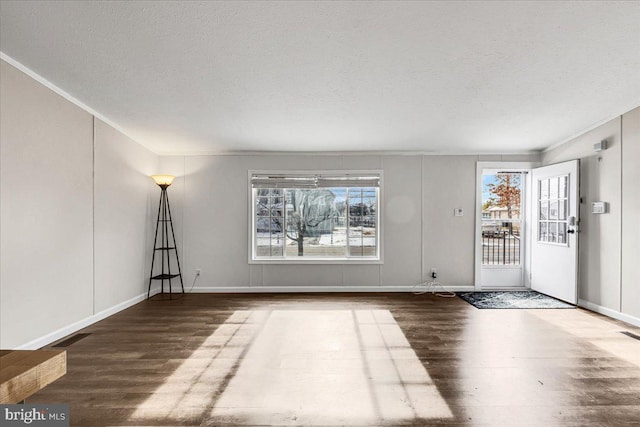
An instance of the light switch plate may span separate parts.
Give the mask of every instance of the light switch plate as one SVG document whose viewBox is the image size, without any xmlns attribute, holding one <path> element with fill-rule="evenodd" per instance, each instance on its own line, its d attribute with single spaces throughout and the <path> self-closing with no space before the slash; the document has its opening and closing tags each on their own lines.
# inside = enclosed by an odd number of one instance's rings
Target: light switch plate
<svg viewBox="0 0 640 427">
<path fill-rule="evenodd" d="M 597 214 L 602 214 L 607 213 L 608 209 L 608 203 L 606 202 L 599 201 L 597 202 L 593 202 L 592 205 L 592 213 Z"/>
<path fill-rule="evenodd" d="M 463 216 L 463 209 L 461 208 L 455 208 L 454 211 L 454 216 L 459 217 Z"/>
</svg>

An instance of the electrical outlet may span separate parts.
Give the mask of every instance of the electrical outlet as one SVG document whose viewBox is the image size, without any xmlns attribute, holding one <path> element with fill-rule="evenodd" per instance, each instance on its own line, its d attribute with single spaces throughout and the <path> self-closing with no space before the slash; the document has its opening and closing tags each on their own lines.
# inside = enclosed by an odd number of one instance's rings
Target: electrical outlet
<svg viewBox="0 0 640 427">
<path fill-rule="evenodd" d="M 201 269 L 196 269 L 195 272 L 198 277 L 201 273 Z"/>
<path fill-rule="evenodd" d="M 431 276 L 432 278 L 436 278 L 437 276 L 437 268 L 433 267 L 431 269 Z"/>
</svg>

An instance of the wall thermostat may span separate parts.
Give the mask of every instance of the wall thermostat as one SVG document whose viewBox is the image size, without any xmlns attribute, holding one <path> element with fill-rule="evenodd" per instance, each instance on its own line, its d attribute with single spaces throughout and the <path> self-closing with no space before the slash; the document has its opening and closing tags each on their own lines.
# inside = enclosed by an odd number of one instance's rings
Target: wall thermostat
<svg viewBox="0 0 640 427">
<path fill-rule="evenodd" d="M 458 217 L 463 216 L 463 209 L 461 208 L 454 208 L 454 216 Z"/>
<path fill-rule="evenodd" d="M 599 201 L 597 202 L 593 202 L 592 205 L 592 213 L 597 214 L 603 214 L 608 212 L 608 203 Z"/>
</svg>

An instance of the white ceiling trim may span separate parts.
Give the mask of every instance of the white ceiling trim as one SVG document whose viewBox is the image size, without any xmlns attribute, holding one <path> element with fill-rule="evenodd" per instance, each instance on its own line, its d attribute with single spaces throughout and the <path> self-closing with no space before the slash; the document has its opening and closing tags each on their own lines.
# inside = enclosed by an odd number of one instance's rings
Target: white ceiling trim
<svg viewBox="0 0 640 427">
<path fill-rule="evenodd" d="M 158 153 L 141 143 L 134 138 L 123 128 L 113 121 L 63 90 L 45 78 L 3 52 L 0 50 L 0 59 L 6 62 L 35 80 L 63 98 L 117 130 L 135 142 L 157 155 Z"/>
<path fill-rule="evenodd" d="M 449 152 L 441 151 L 437 152 L 421 151 L 247 151 L 207 152 L 190 152 L 182 154 L 168 153 L 155 153 L 161 156 L 183 156 L 187 157 L 208 156 L 479 156 L 484 157 L 507 156 L 515 156 L 538 155 L 543 151 L 538 150 L 533 151 L 501 152 Z"/>
</svg>

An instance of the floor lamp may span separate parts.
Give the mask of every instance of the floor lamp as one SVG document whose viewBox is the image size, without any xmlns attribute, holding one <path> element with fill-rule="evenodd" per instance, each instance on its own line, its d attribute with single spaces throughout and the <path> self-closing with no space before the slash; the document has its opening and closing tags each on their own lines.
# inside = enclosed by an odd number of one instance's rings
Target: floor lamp
<svg viewBox="0 0 640 427">
<path fill-rule="evenodd" d="M 157 218 L 149 283 L 147 299 L 150 299 L 151 285 L 153 280 L 161 280 L 161 294 L 165 294 L 164 286 L 166 281 L 168 281 L 169 300 L 172 298 L 172 279 L 179 278 L 183 294 L 184 288 L 177 248 L 167 192 L 167 188 L 171 185 L 175 177 L 171 175 L 153 175 L 151 177 L 161 189 L 161 193 Z M 157 252 L 161 252 L 161 270 L 160 274 L 153 275 Z M 171 272 L 171 254 L 174 254 L 177 266 L 177 274 Z M 160 243 L 158 239 L 160 233 Z"/>
</svg>

